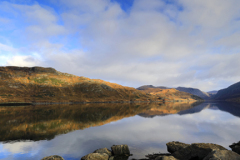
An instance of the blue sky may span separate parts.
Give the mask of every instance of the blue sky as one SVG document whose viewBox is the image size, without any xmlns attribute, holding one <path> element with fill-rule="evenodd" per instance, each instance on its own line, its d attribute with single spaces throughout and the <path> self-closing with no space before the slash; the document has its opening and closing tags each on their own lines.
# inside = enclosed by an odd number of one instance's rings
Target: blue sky
<svg viewBox="0 0 240 160">
<path fill-rule="evenodd" d="M 0 66 L 12 65 L 19 66 L 34 66 L 53 67 L 60 71 L 91 78 L 95 78 L 117 83 L 128 86 L 136 87 L 148 84 L 159 86 L 177 87 L 182 86 L 199 88 L 206 91 L 224 88 L 240 80 L 239 72 L 240 68 L 240 2 L 236 0 L 213 0 L 209 1 L 197 0 L 90 0 L 67 0 L 41 0 L 37 1 L 31 0 L 11 0 L 7 1 L 1 0 L 0 5 Z"/>
</svg>

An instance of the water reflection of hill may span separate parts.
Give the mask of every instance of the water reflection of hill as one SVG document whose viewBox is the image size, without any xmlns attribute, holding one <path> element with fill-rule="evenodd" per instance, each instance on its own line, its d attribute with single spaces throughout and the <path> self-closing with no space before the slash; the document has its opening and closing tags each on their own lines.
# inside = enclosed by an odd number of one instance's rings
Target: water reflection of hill
<svg viewBox="0 0 240 160">
<path fill-rule="evenodd" d="M 219 110 L 227 112 L 235 116 L 240 117 L 240 105 L 239 103 L 223 102 L 212 102 L 210 103 L 203 103 L 195 107 L 185 110 L 179 112 L 178 114 L 182 115 L 187 114 L 192 114 L 200 112 L 205 109 L 215 109 L 213 110 L 219 109 Z"/>
<path fill-rule="evenodd" d="M 149 110 L 147 110 L 142 113 L 138 114 L 138 115 L 143 117 L 152 118 L 156 116 L 164 116 L 170 114 L 174 114 L 178 113 L 182 111 L 189 110 L 202 103 L 203 102 L 195 102 L 193 103 L 166 103 L 158 104 L 158 106 L 153 107 Z"/>
<path fill-rule="evenodd" d="M 138 114 L 147 116 L 146 115 L 150 116 L 156 114 L 160 115 L 177 113 L 182 110 L 191 108 L 195 104 L 187 103 L 177 103 L 155 104 L 154 103 L 148 104 L 95 104 L 73 105 L 50 105 L 40 106 L 8 107 L 0 107 L 0 117 L 1 115 L 0 124 L 1 125 L 0 132 L 0 141 L 8 141 L 35 140 L 52 139 L 57 135 L 67 133 L 74 130 L 84 129 L 90 127 L 103 125 L 115 121 L 120 120 L 124 118 L 134 116 Z"/>
<path fill-rule="evenodd" d="M 210 108 L 212 108 L 217 107 L 219 110 L 227 112 L 235 116 L 240 117 L 240 104 L 238 103 L 220 102 L 222 103 L 217 103 L 213 104 Z"/>
<path fill-rule="evenodd" d="M 200 104 L 192 108 L 178 112 L 179 115 L 192 114 L 200 112 L 205 109 L 210 108 L 210 104 L 208 103 L 203 103 L 201 104 Z"/>
</svg>

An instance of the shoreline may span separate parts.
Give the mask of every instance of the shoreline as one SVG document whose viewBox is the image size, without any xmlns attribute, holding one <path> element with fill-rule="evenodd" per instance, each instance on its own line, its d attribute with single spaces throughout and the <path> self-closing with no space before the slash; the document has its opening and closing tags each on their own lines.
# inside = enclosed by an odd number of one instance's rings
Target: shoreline
<svg viewBox="0 0 240 160">
<path fill-rule="evenodd" d="M 175 100 L 171 101 L 102 101 L 86 102 L 12 102 L 0 103 L 0 106 L 17 106 L 34 105 L 44 105 L 61 104 L 83 104 L 100 103 L 160 103 L 158 102 L 164 103 L 169 102 L 173 103 L 178 102 L 206 102 L 203 100 L 204 101 L 196 100 L 192 100 L 184 101 Z"/>
</svg>

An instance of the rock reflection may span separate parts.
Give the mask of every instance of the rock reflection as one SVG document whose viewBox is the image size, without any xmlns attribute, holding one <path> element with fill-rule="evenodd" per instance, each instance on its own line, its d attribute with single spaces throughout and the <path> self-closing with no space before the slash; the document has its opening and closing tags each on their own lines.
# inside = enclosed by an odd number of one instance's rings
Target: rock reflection
<svg viewBox="0 0 240 160">
<path fill-rule="evenodd" d="M 1 115 L 0 124 L 1 125 L 0 132 L 0 140 L 5 142 L 12 141 L 33 140 L 35 141 L 47 139 L 49 140 L 54 138 L 56 135 L 68 133 L 69 132 L 75 130 L 83 129 L 96 126 L 100 126 L 111 122 L 120 120 L 124 118 L 133 116 L 138 115 L 145 117 L 153 117 L 157 115 L 175 114 L 183 110 L 189 109 L 199 104 L 200 103 L 163 103 L 159 104 L 155 103 L 146 104 L 140 103 L 142 104 L 95 104 L 61 105 L 43 105 L 18 107 L 0 107 L 0 117 Z"/>
</svg>

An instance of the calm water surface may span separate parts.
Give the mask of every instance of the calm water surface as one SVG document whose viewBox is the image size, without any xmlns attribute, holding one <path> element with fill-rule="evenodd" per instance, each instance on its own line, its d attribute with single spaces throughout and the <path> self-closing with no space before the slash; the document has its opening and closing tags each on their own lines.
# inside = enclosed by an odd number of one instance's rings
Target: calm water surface
<svg viewBox="0 0 240 160">
<path fill-rule="evenodd" d="M 143 158 L 146 154 L 155 152 L 167 152 L 165 143 L 172 141 L 179 141 L 187 143 L 201 142 L 216 143 L 228 148 L 231 143 L 236 142 L 240 140 L 240 105 L 229 103 L 205 103 L 199 104 L 185 104 L 179 103 L 157 104 L 99 104 L 77 105 L 62 105 L 40 106 L 12 107 L 0 107 L 0 159 L 13 160 L 20 160 L 40 159 L 46 156 L 55 155 L 60 155 L 66 160 L 78 160 L 83 156 L 99 148 L 105 147 L 110 148 L 114 144 L 128 144 L 133 157 L 128 158 Z"/>
</svg>

